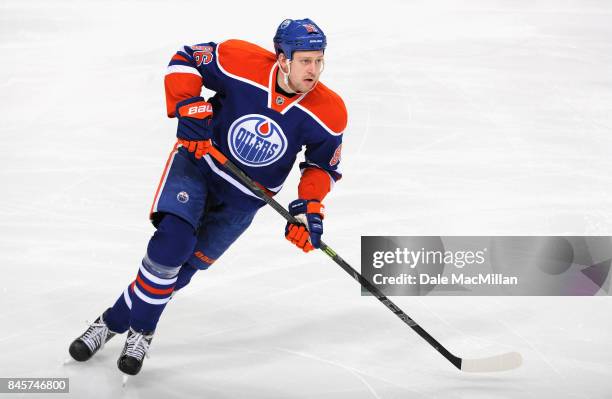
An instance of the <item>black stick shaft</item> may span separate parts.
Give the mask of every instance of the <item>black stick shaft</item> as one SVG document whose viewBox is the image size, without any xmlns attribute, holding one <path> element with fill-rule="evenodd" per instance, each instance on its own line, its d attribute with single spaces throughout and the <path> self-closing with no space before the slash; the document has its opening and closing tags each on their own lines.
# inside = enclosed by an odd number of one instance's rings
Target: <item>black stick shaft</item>
<svg viewBox="0 0 612 399">
<path fill-rule="evenodd" d="M 389 299 L 375 286 L 352 267 L 344 260 L 332 249 L 321 240 L 320 249 L 327 255 L 382 303 L 399 318 L 410 327 L 456 367 L 461 370 L 462 360 L 450 352 L 440 343 Z M 289 223 L 300 223 L 297 219 L 290 214 L 286 209 L 269 195 L 261 188 L 248 176 L 232 162 L 214 148 L 210 152 L 212 156 L 216 159 L 228 170 L 233 174 L 252 191 L 285 218 Z"/>
</svg>

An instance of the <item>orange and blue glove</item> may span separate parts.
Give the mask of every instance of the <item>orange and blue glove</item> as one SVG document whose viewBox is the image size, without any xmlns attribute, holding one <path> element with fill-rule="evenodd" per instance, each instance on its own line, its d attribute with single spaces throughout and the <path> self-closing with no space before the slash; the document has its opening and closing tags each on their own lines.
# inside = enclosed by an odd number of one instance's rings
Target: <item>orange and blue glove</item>
<svg viewBox="0 0 612 399">
<path fill-rule="evenodd" d="M 319 200 L 310 200 L 298 199 L 291 202 L 288 209 L 289 213 L 296 218 L 299 222 L 298 224 L 291 223 L 287 223 L 285 230 L 285 235 L 287 239 L 305 252 L 307 252 L 320 247 L 321 237 L 323 230 L 324 206 Z"/>
<path fill-rule="evenodd" d="M 196 160 L 207 154 L 212 145 L 211 139 L 213 135 L 212 126 L 211 126 L 213 111 L 212 105 L 205 101 L 203 97 L 193 97 L 177 103 L 176 108 L 176 115 L 178 119 L 177 137 L 179 143 L 186 148 L 189 152 L 194 153 Z"/>
</svg>

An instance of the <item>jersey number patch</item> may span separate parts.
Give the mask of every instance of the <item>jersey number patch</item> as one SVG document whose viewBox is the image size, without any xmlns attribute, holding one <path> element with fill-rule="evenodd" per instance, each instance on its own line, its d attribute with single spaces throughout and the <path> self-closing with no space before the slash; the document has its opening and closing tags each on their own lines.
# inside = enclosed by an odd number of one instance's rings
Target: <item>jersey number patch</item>
<svg viewBox="0 0 612 399">
<path fill-rule="evenodd" d="M 194 60 L 195 60 L 198 67 L 202 65 L 203 64 L 209 64 L 213 59 L 213 55 L 211 51 L 195 51 L 193 54 Z"/>
<path fill-rule="evenodd" d="M 330 166 L 335 166 L 339 163 L 341 156 L 342 144 L 340 144 L 335 151 L 333 156 L 329 163 Z"/>
</svg>

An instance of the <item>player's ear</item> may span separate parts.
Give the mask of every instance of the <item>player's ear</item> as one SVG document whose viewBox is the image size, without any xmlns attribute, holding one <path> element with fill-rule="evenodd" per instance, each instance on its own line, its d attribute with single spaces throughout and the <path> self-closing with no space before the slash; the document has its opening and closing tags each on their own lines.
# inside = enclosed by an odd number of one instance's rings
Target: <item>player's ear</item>
<svg viewBox="0 0 612 399">
<path fill-rule="evenodd" d="M 278 56 L 277 60 L 280 67 L 283 73 L 288 73 L 288 60 L 284 53 L 280 53 Z"/>
</svg>

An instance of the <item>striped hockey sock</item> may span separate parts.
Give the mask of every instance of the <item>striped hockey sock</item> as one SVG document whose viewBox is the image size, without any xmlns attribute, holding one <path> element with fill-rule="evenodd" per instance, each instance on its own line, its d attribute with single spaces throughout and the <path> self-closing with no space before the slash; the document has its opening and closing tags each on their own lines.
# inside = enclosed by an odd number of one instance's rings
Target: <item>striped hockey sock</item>
<svg viewBox="0 0 612 399">
<path fill-rule="evenodd" d="M 114 332 L 123 333 L 128 330 L 130 323 L 130 316 L 134 295 L 135 297 L 134 289 L 136 281 L 134 281 L 126 287 L 126 288 L 116 301 L 113 306 L 104 313 L 103 318 L 108 327 Z M 187 263 L 181 267 L 175 284 L 174 291 L 178 291 L 189 283 L 192 277 L 198 270 L 197 268 Z"/>
<path fill-rule="evenodd" d="M 111 330 L 118 333 L 122 333 L 128 330 L 133 297 L 134 296 L 133 283 L 131 283 L 118 298 L 112 307 L 107 310 L 103 315 L 103 319 L 109 328 Z"/>
<path fill-rule="evenodd" d="M 132 284 L 133 294 L 131 298 L 132 303 L 129 324 L 135 331 L 153 332 L 165 307 L 171 296 L 174 289 L 180 267 L 167 267 L 156 263 L 150 259 L 147 254 L 143 260 L 138 273 L 136 279 Z"/>
</svg>

